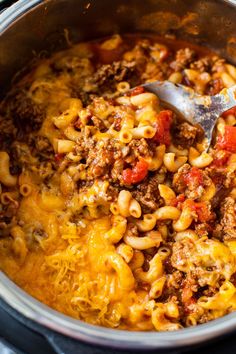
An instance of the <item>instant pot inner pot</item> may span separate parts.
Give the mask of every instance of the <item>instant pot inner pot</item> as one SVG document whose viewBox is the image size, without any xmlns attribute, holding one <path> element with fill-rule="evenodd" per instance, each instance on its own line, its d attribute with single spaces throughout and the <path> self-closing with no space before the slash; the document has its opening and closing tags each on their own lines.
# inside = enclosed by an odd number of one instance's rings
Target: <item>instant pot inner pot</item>
<svg viewBox="0 0 236 354">
<path fill-rule="evenodd" d="M 34 56 L 45 55 L 51 52 L 68 46 L 68 38 L 70 43 L 102 37 L 115 33 L 132 33 L 136 32 L 149 33 L 156 33 L 160 35 L 174 35 L 200 44 L 209 46 L 233 62 L 236 62 L 236 24 L 235 20 L 236 8 L 236 1 L 196 0 L 187 1 L 183 0 L 101 0 L 48 0 L 44 1 L 30 0 L 19 0 L 16 5 L 16 9 L 19 13 L 19 17 L 12 22 L 7 10 L 1 14 L 0 27 L 0 75 L 1 79 L 0 86 L 1 95 L 7 89 L 13 76 L 29 62 Z M 27 7 L 32 3 L 32 9 L 22 14 L 22 9 L 27 2 Z"/>
<path fill-rule="evenodd" d="M 4 94 L 11 82 L 12 77 L 24 67 L 36 56 L 48 55 L 53 51 L 67 47 L 70 43 L 102 37 L 115 33 L 153 33 L 178 37 L 203 45 L 207 45 L 236 64 L 236 1 L 204 0 L 104 0 L 50 0 L 46 1 L 34 0 L 19 0 L 14 6 L 14 10 L 7 10 L 0 15 L 0 95 Z M 72 319 L 68 319 L 62 314 L 55 313 L 42 304 L 37 304 L 36 300 L 32 299 L 2 276 L 2 289 L 6 290 L 6 301 L 14 307 L 38 322 L 46 326 L 72 337 L 115 347 L 145 348 L 158 347 L 164 348 L 196 344 L 225 333 L 235 325 L 235 318 L 233 314 L 208 324 L 174 333 L 141 333 L 137 334 L 123 331 L 115 331 L 102 328 L 96 328 Z M 19 13 L 18 19 L 11 19 Z M 24 11 L 24 7 L 28 9 L 31 5 L 31 10 Z"/>
</svg>

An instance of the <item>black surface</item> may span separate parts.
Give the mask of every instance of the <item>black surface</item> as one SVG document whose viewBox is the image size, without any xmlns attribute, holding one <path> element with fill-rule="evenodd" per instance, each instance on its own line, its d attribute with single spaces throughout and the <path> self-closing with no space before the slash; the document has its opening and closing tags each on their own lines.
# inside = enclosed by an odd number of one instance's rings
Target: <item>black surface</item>
<svg viewBox="0 0 236 354">
<path fill-rule="evenodd" d="M 30 330 L 25 326 L 21 325 L 21 323 L 15 320 L 5 311 L 0 307 L 0 336 L 2 337 L 10 344 L 22 351 L 23 353 L 28 354 L 34 353 L 35 354 L 43 354 L 41 353 L 50 354 L 55 354 L 55 351 L 51 349 L 51 346 L 45 340 L 45 338 L 34 331 Z"/>
</svg>

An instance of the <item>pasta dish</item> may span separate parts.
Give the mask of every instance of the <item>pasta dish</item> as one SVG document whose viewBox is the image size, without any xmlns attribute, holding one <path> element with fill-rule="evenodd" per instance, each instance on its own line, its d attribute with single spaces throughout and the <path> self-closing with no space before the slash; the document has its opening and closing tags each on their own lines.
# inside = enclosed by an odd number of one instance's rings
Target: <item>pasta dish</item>
<svg viewBox="0 0 236 354">
<path fill-rule="evenodd" d="M 29 294 L 51 307 L 65 314 L 92 324 L 127 330 L 158 331 L 174 330 L 207 322 L 236 310 L 236 107 L 224 113 L 219 117 L 210 149 L 205 152 L 203 131 L 182 120 L 173 111 L 161 105 L 157 96 L 144 90 L 142 83 L 158 80 L 167 80 L 189 86 L 201 94 L 215 95 L 224 88 L 236 84 L 236 68 L 207 49 L 167 38 L 114 35 L 108 39 L 74 45 L 63 51 L 36 61 L 27 74 L 14 84 L 0 105 L 0 269 Z"/>
</svg>

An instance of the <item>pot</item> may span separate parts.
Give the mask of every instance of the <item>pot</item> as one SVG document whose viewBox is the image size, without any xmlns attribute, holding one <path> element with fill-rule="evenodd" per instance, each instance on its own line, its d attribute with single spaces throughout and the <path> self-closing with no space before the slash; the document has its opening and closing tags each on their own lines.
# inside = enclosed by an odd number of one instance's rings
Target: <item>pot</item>
<svg viewBox="0 0 236 354">
<path fill-rule="evenodd" d="M 223 56 L 236 63 L 236 0 L 193 0 L 189 1 L 179 0 L 115 0 L 111 2 L 107 0 L 100 1 L 96 0 L 20 0 L 0 14 L 0 89 L 1 95 L 7 90 L 13 76 L 23 68 L 37 53 L 50 52 L 66 47 L 65 28 L 69 31 L 70 41 L 74 42 L 102 37 L 113 33 L 132 32 L 156 33 L 160 34 L 169 33 L 175 33 L 182 38 L 200 44 L 209 46 Z M 174 350 L 178 348 L 193 346 L 219 337 L 236 329 L 236 312 L 224 317 L 205 324 L 175 332 L 130 332 L 122 330 L 115 330 L 94 326 L 66 316 L 44 305 L 24 292 L 5 275 L 0 272 L 0 296 L 6 309 L 19 319 L 35 329 L 42 332 L 56 347 L 60 346 L 60 336 L 56 332 L 75 339 L 94 344 L 118 348 L 138 349 Z"/>
</svg>

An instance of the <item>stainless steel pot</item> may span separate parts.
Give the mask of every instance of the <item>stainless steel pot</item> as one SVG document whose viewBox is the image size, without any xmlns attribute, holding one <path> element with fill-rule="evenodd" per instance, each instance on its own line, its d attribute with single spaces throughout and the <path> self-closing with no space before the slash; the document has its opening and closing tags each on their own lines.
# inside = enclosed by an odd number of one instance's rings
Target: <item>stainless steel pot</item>
<svg viewBox="0 0 236 354">
<path fill-rule="evenodd" d="M 52 51 L 66 46 L 64 34 L 65 28 L 69 30 L 70 40 L 74 42 L 103 36 L 116 32 L 155 32 L 161 34 L 166 32 L 175 33 L 183 38 L 209 46 L 236 63 L 236 0 L 193 0 L 189 1 L 181 0 L 99 0 L 49 0 L 45 1 L 35 0 L 20 0 L 0 14 L 0 91 L 2 95 L 7 88 L 14 74 L 27 64 L 34 55 L 43 51 Z M 180 347 L 192 346 L 213 339 L 236 329 L 236 312 L 209 323 L 181 330 L 177 332 L 166 332 L 162 333 L 152 332 L 132 332 L 109 329 L 93 326 L 66 316 L 53 310 L 34 299 L 19 288 L 0 271 L 0 297 L 12 308 L 16 310 L 26 318 L 32 320 L 45 327 L 70 337 L 91 343 L 120 348 L 157 349 L 176 349 Z"/>
</svg>

